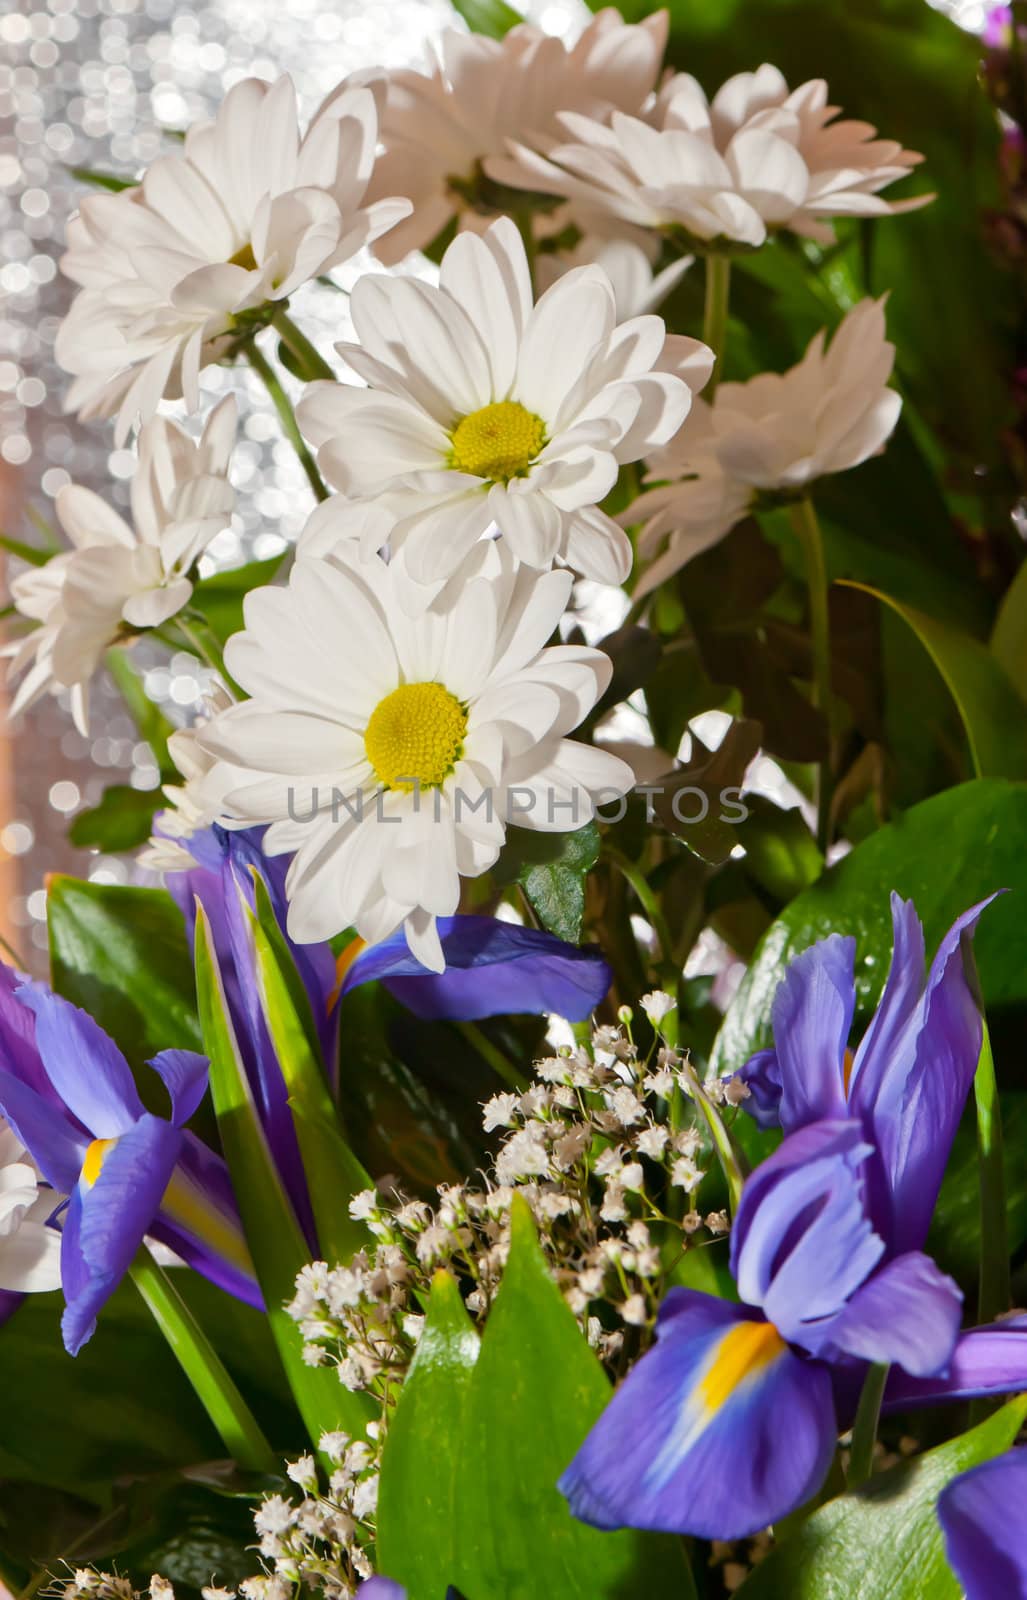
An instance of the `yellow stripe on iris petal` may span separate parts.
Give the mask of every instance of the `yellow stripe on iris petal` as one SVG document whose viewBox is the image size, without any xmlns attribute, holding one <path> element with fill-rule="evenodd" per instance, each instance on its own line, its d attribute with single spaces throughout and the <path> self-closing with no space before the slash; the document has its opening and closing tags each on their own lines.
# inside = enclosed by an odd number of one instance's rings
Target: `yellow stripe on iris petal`
<svg viewBox="0 0 1027 1600">
<path fill-rule="evenodd" d="M 351 940 L 336 959 L 336 984 L 327 1000 L 327 1012 L 330 1014 L 340 997 L 343 984 L 352 964 L 367 946 L 367 942 L 358 935 Z"/>
<path fill-rule="evenodd" d="M 100 1175 L 104 1162 L 110 1151 L 118 1142 L 117 1138 L 99 1138 L 93 1140 L 88 1147 L 81 1167 L 80 1182 L 88 1189 L 92 1188 Z"/>
<path fill-rule="evenodd" d="M 771 1322 L 746 1322 L 737 1323 L 722 1338 L 713 1361 L 698 1385 L 702 1406 L 709 1417 L 715 1414 L 746 1380 L 756 1376 L 776 1359 L 786 1348 L 785 1342 Z"/>
<path fill-rule="evenodd" d="M 175 1169 L 161 1202 L 161 1210 L 169 1219 L 202 1244 L 207 1245 L 223 1260 L 252 1278 L 255 1274 L 252 1258 L 240 1229 L 234 1222 L 215 1206 L 203 1190 L 180 1167 Z"/>
</svg>

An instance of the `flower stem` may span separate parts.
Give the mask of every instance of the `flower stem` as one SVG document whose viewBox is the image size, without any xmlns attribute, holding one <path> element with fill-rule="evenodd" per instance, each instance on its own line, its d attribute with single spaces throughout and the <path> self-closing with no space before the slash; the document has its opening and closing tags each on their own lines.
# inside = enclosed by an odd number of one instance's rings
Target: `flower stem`
<svg viewBox="0 0 1027 1600">
<path fill-rule="evenodd" d="M 144 1244 L 130 1268 L 130 1276 L 155 1319 L 227 1449 L 240 1468 L 256 1472 L 272 1472 L 278 1469 L 277 1459 L 220 1358 L 163 1270 L 150 1256 Z"/>
<path fill-rule="evenodd" d="M 176 627 L 183 637 L 188 649 L 221 678 L 225 678 L 225 670 L 223 660 L 203 638 L 195 626 L 188 622 L 180 613 L 174 620 Z"/>
<path fill-rule="evenodd" d="M 707 256 L 705 266 L 705 296 L 703 330 L 703 341 L 714 352 L 716 363 L 703 397 L 711 402 L 723 372 L 723 365 L 727 339 L 727 324 L 730 289 L 731 261 L 729 257 L 713 253 Z"/>
<path fill-rule="evenodd" d="M 295 450 L 312 489 L 318 501 L 326 501 L 329 493 L 321 477 L 314 460 L 301 435 L 292 406 L 278 376 L 263 354 L 252 340 L 245 347 L 246 358 L 262 380 L 274 405 L 284 432 Z"/>
<path fill-rule="evenodd" d="M 706 1093 L 686 1055 L 680 1067 L 680 1072 L 689 1096 L 698 1107 L 707 1125 L 729 1192 L 730 1211 L 733 1217 L 737 1212 L 747 1172 L 745 1157 L 721 1117 L 718 1109 Z"/>
<path fill-rule="evenodd" d="M 282 307 L 274 313 L 272 323 L 284 343 L 304 370 L 302 376 L 308 381 L 323 379 L 334 381 L 336 376 L 331 367 L 316 348 Z"/>
<path fill-rule="evenodd" d="M 871 1476 L 880 1410 L 889 1371 L 889 1363 L 875 1363 L 870 1366 L 863 1385 L 853 1429 L 847 1485 L 849 1491 L 855 1490 Z"/>
<path fill-rule="evenodd" d="M 529 1080 L 487 1037 L 481 1029 L 471 1022 L 455 1022 L 456 1028 L 493 1070 L 499 1078 L 513 1089 L 523 1093 L 529 1087 Z"/>
<path fill-rule="evenodd" d="M 813 503 L 807 494 L 789 508 L 792 525 L 802 547 L 805 560 L 810 610 L 813 665 L 813 705 L 824 712 L 828 722 L 828 735 L 830 740 L 831 678 L 828 585 L 822 533 Z M 831 834 L 831 807 L 833 783 L 830 750 L 819 766 L 817 781 L 817 842 L 821 852 L 826 854 Z"/>
<path fill-rule="evenodd" d="M 975 1080 L 981 1245 L 978 1320 L 982 1325 L 988 1323 L 1008 1310 L 1010 1298 L 1009 1261 L 1003 1161 L 1003 1142 L 1000 1105 L 989 1033 L 986 1022 L 983 1028 L 982 1045 Z"/>
<path fill-rule="evenodd" d="M 663 963 L 675 985 L 680 972 L 675 970 L 674 945 L 658 899 L 641 869 L 612 847 L 608 847 L 607 856 L 630 885 L 655 933 L 660 946 Z"/>
</svg>

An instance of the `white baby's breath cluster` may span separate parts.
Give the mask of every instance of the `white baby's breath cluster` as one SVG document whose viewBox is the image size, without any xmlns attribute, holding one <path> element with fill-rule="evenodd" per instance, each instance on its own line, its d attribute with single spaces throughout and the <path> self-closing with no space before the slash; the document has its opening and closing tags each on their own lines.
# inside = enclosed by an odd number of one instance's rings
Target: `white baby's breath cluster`
<svg viewBox="0 0 1027 1600">
<path fill-rule="evenodd" d="M 724 1212 L 701 1212 L 698 1195 L 710 1157 L 709 1139 L 693 1100 L 697 1087 L 687 1056 L 661 1039 L 642 1057 L 627 1025 L 596 1027 L 589 1048 L 581 1044 L 535 1063 L 535 1080 L 524 1090 L 499 1092 L 484 1105 L 484 1130 L 504 1130 L 497 1154 L 482 1184 L 441 1185 L 436 1205 L 405 1197 L 387 1185 L 357 1195 L 350 1208 L 375 1241 L 344 1267 L 315 1262 L 301 1272 L 290 1311 L 302 1330 L 307 1361 L 335 1365 L 344 1385 L 388 1396 L 411 1362 L 422 1327 L 421 1309 L 435 1270 L 446 1267 L 459 1281 L 467 1308 L 476 1322 L 484 1322 L 500 1284 L 509 1249 L 511 1201 L 520 1194 L 531 1208 L 543 1250 L 565 1298 L 603 1360 L 616 1373 L 647 1341 L 658 1304 L 685 1250 L 708 1243 L 727 1230 Z M 661 1014 L 656 995 L 651 1014 Z"/>
</svg>

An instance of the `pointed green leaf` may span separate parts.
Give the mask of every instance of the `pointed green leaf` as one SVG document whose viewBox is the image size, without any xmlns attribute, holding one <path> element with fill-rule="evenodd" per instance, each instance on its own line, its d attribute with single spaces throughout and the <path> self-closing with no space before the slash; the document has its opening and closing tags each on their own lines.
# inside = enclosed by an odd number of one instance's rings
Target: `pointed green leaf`
<svg viewBox="0 0 1027 1600">
<path fill-rule="evenodd" d="M 1019 696 L 997 656 L 980 641 L 951 624 L 941 622 L 864 584 L 851 584 L 891 607 L 911 628 L 930 655 L 955 702 L 968 739 L 976 776 L 1001 776 L 1020 779 L 1027 778 L 1027 705 Z"/>
<path fill-rule="evenodd" d="M 45 566 L 52 557 L 60 553 L 56 548 L 43 548 L 25 543 L 5 534 L 0 534 L 0 548 L 33 566 L 40 567 Z"/>
<path fill-rule="evenodd" d="M 860 1492 L 835 1499 L 809 1517 L 779 1548 L 760 1564 L 738 1591 L 739 1600 L 894 1600 L 959 1600 L 962 1591 L 945 1558 L 943 1538 L 936 1514 L 938 1493 L 956 1476 L 1010 1448 L 1027 1413 L 1027 1396 L 1020 1396 L 976 1428 L 871 1480 Z"/>
<path fill-rule="evenodd" d="M 254 589 L 271 583 L 284 559 L 284 553 L 261 561 L 255 561 L 201 580 L 195 585 L 190 604 L 193 609 L 201 614 L 219 644 L 223 646 L 229 637 L 244 628 L 243 603 L 246 595 Z"/>
<path fill-rule="evenodd" d="M 198 905 L 196 929 L 196 983 L 204 1048 L 210 1060 L 210 1084 L 222 1145 L 282 1364 L 312 1442 L 317 1445 L 322 1433 L 339 1428 L 359 1437 L 372 1411 L 367 1397 L 347 1392 L 332 1368 L 307 1366 L 303 1361 L 300 1331 L 283 1308 L 293 1296 L 296 1276 L 311 1256 L 280 1179 L 262 1129 L 226 1005 L 222 981 L 206 915 Z"/>
<path fill-rule="evenodd" d="M 471 1377 L 479 1351 L 479 1337 L 465 1308 L 455 1279 L 442 1269 L 435 1274 L 421 1338 L 390 1426 L 383 1457 L 377 1515 L 378 1558 L 381 1570 L 406 1587 L 411 1600 L 431 1600 L 444 1594 L 460 1563 L 463 1542 L 475 1532 L 468 1527 L 461 1503 L 464 1441 L 471 1401 Z M 416 1515 L 416 1536 L 411 1536 L 411 1514 Z"/>
<path fill-rule="evenodd" d="M 137 180 L 124 178 L 120 176 L 84 166 L 73 166 L 67 169 L 72 177 L 79 181 L 113 193 L 118 193 L 137 186 Z"/>
<path fill-rule="evenodd" d="M 311 1200 L 320 1248 L 330 1263 L 346 1262 L 370 1241 L 365 1228 L 349 1216 L 349 1202 L 355 1194 L 372 1186 L 372 1180 L 346 1143 L 339 1126 L 338 1115 L 326 1081 L 309 998 L 278 923 L 263 879 L 253 872 L 257 914 L 247 912 L 253 936 L 255 963 L 262 1009 L 286 1083 Z"/>
<path fill-rule="evenodd" d="M 138 1066 L 164 1048 L 200 1049 L 200 1033 L 196 1015 L 192 966 L 182 914 L 166 891 L 88 882 L 56 874 L 48 882 L 47 914 L 53 986 L 59 994 L 87 1010 L 114 1039 L 133 1065 Z"/>
<path fill-rule="evenodd" d="M 163 779 L 179 780 L 178 772 L 168 752 L 168 739 L 174 731 L 174 725 L 147 696 L 141 677 L 132 664 L 125 649 L 113 648 L 106 653 L 106 667 L 126 702 L 126 706 L 141 738 L 149 744 Z"/>
<path fill-rule="evenodd" d="M 130 850 L 146 842 L 151 835 L 155 811 L 165 808 L 167 803 L 160 791 L 136 789 L 130 785 L 118 784 L 108 787 L 97 805 L 77 814 L 68 830 L 69 843 L 79 848 L 93 848 L 113 853 Z"/>
<path fill-rule="evenodd" d="M 543 926 L 549 931 L 572 943 L 579 940 L 584 912 L 584 885 L 587 874 L 598 858 L 600 841 L 597 823 L 590 821 L 580 828 L 567 834 L 542 832 L 514 827 L 508 830 L 506 845 L 496 870 L 497 882 L 519 882 Z"/>
<path fill-rule="evenodd" d="M 478 1600 L 528 1600 L 539 1594 L 559 1595 L 561 1600 L 617 1600 L 626 1595 L 661 1595 L 683 1600 L 695 1593 L 680 1545 L 671 1539 L 629 1531 L 601 1532 L 575 1520 L 555 1484 L 610 1398 L 610 1385 L 545 1264 L 526 1201 L 515 1196 L 511 1218 L 511 1250 L 504 1277 L 488 1321 L 471 1383 L 462 1486 L 460 1557 L 455 1580 L 459 1589 Z"/>
<path fill-rule="evenodd" d="M 502 0 L 454 0 L 454 7 L 464 19 L 472 31 L 497 39 L 503 38 L 510 29 L 524 21 L 524 16 Z"/>
</svg>

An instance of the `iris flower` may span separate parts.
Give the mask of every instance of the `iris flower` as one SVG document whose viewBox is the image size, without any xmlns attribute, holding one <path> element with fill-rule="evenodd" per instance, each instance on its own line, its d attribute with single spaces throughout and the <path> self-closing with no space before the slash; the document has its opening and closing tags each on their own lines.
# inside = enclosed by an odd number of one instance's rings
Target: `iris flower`
<svg viewBox="0 0 1027 1600">
<path fill-rule="evenodd" d="M 954 1349 L 962 1301 L 958 1287 L 918 1250 L 891 1257 L 868 1212 L 873 1152 L 856 1120 L 820 1121 L 789 1136 L 746 1182 L 732 1232 L 731 1261 L 741 1304 L 685 1289 L 672 1289 L 660 1310 L 656 1345 L 633 1369 L 559 1483 L 575 1515 L 600 1527 L 632 1526 L 723 1539 L 742 1537 L 780 1519 L 815 1494 L 826 1476 L 839 1432 L 834 1377 L 869 1361 L 894 1363 L 918 1377 L 944 1372 Z"/>
<path fill-rule="evenodd" d="M 846 1049 L 855 1006 L 854 939 L 833 934 L 793 960 L 771 1008 L 775 1046 L 752 1057 L 739 1074 L 751 1092 L 745 1104 L 762 1128 L 780 1124 L 786 1134 L 821 1119 L 853 1118 L 874 1150 L 868 1175 L 871 1216 L 893 1253 L 921 1247 L 926 1238 L 949 1152 L 974 1077 L 982 1041 L 982 1024 L 971 965 L 970 945 L 979 918 L 990 898 L 965 912 L 945 935 L 925 979 L 924 931 L 912 903 L 891 895 L 894 942 L 892 963 L 879 1005 L 854 1055 Z"/>
<path fill-rule="evenodd" d="M 55 1191 L 69 1196 L 62 1232 L 61 1275 L 66 1304 L 62 1325 L 65 1347 L 74 1355 L 92 1335 L 98 1313 L 123 1278 L 145 1236 L 166 1244 L 193 1267 L 228 1291 L 255 1306 L 262 1304 L 223 1162 L 184 1128 L 207 1090 L 207 1063 L 203 1057 L 180 1049 L 163 1050 L 150 1062 L 171 1098 L 171 1120 L 149 1113 L 141 1101 L 129 1066 L 115 1044 L 91 1017 L 38 983 L 0 983 L 0 1110 Z"/>
<path fill-rule="evenodd" d="M 628 1525 L 726 1539 L 747 1535 L 789 1514 L 819 1489 L 869 1361 L 894 1366 L 885 1401 L 894 1409 L 904 1395 L 914 1403 L 1014 1386 L 1027 1370 L 1027 1338 L 1011 1349 L 1001 1327 L 959 1337 L 961 1294 L 921 1249 L 980 1049 L 983 1028 L 969 971 L 969 944 L 983 905 L 972 908 L 947 932 L 925 981 L 924 933 L 912 905 L 893 895 L 894 955 L 880 1004 L 854 1057 L 846 1050 L 854 1009 L 854 941 L 834 934 L 793 961 L 772 1007 L 775 1047 L 754 1057 L 742 1071 L 757 1121 L 786 1129 L 781 1147 L 746 1181 L 732 1233 L 731 1264 L 741 1304 L 682 1289 L 672 1290 L 659 1311 L 656 1346 L 633 1369 L 560 1482 L 576 1516 L 600 1526 Z"/>
<path fill-rule="evenodd" d="M 1023 1510 L 1027 1497 L 1027 1450 L 1016 1449 L 987 1462 L 958 1477 L 943 1490 L 938 1501 L 938 1516 L 944 1533 L 948 1558 L 969 1600 L 1027 1600 L 1027 1548 L 1023 1536 Z"/>
</svg>

